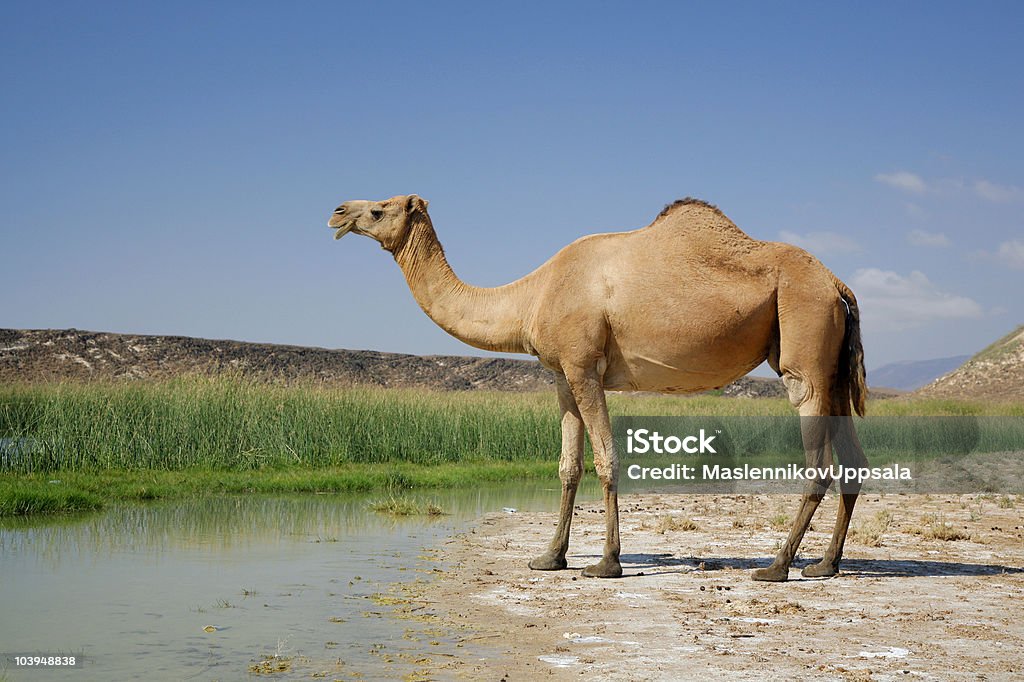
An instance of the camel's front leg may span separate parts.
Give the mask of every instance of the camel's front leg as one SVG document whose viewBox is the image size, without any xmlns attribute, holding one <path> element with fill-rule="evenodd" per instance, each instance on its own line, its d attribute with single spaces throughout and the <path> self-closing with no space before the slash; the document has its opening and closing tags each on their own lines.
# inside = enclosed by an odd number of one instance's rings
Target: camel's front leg
<svg viewBox="0 0 1024 682">
<path fill-rule="evenodd" d="M 606 403 L 602 380 L 595 366 L 586 369 L 566 370 L 566 377 L 591 441 L 594 453 L 595 467 L 603 487 L 606 517 L 606 538 L 601 562 L 583 569 L 583 576 L 609 578 L 620 577 L 622 573 L 619 557 L 620 549 L 617 491 L 618 465 Z"/>
<path fill-rule="evenodd" d="M 555 534 L 547 550 L 543 554 L 529 562 L 529 568 L 536 570 L 559 570 L 568 567 L 565 557 L 568 547 L 571 523 L 574 510 L 574 503 L 583 468 L 583 422 L 575 400 L 564 376 L 559 375 L 556 380 L 559 404 L 561 411 L 562 442 L 559 469 L 559 474 L 562 484 L 560 515 Z"/>
</svg>

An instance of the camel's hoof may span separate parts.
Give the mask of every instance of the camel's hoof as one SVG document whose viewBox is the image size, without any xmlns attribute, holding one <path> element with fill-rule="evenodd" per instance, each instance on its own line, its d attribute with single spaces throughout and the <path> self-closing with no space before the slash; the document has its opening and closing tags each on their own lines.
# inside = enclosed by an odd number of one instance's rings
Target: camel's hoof
<svg viewBox="0 0 1024 682">
<path fill-rule="evenodd" d="M 801 570 L 801 575 L 806 578 L 820 578 L 836 576 L 839 573 L 838 566 L 830 562 L 823 561 L 816 564 L 808 565 Z"/>
<path fill-rule="evenodd" d="M 610 560 L 606 558 L 601 560 L 598 564 L 586 567 L 581 574 L 586 577 L 609 578 L 617 578 L 622 576 L 622 569 L 620 563 L 616 560 Z"/>
<path fill-rule="evenodd" d="M 753 570 L 751 576 L 754 581 L 778 582 L 783 582 L 788 580 L 788 567 L 773 564 L 767 567 Z"/>
<path fill-rule="evenodd" d="M 528 565 L 530 569 L 535 570 L 547 571 L 560 570 L 567 568 L 567 562 L 564 556 L 560 557 L 552 554 L 545 554 L 530 561 Z"/>
</svg>

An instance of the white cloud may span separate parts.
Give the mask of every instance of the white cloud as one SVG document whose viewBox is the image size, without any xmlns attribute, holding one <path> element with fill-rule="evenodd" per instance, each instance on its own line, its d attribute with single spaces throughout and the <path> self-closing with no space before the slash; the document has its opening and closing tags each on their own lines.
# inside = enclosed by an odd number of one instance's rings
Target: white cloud
<svg viewBox="0 0 1024 682">
<path fill-rule="evenodd" d="M 907 171 L 896 171 L 891 173 L 880 173 L 875 175 L 873 179 L 878 182 L 909 193 L 919 195 L 929 194 L 948 195 L 958 195 L 965 192 L 971 192 L 976 196 L 988 201 L 999 203 L 1008 203 L 1024 200 L 1024 188 L 1013 185 L 1002 185 L 983 178 L 969 181 L 959 178 L 940 178 L 927 181 L 917 174 Z M 908 204 L 908 212 L 915 215 L 918 211 L 918 207 Z"/>
<path fill-rule="evenodd" d="M 886 174 L 878 174 L 874 176 L 874 180 L 898 189 L 911 192 L 917 194 L 922 194 L 928 191 L 928 187 L 924 180 L 919 176 L 913 173 L 906 171 L 897 171 L 897 172 Z"/>
<path fill-rule="evenodd" d="M 974 262 L 994 262 L 1015 269 L 1024 269 L 1024 240 L 1018 239 L 1013 239 L 1000 243 L 995 252 L 984 250 L 976 250 L 967 257 Z"/>
<path fill-rule="evenodd" d="M 946 247 L 951 245 L 950 239 L 943 233 L 933 233 L 920 229 L 914 229 L 909 232 L 907 236 L 908 242 L 916 246 L 939 247 Z"/>
<path fill-rule="evenodd" d="M 995 255 L 996 259 L 1012 268 L 1019 269 L 1024 269 L 1024 240 L 1015 239 L 1001 243 Z"/>
<path fill-rule="evenodd" d="M 779 234 L 780 241 L 798 246 L 815 255 L 820 255 L 828 253 L 850 253 L 863 251 L 861 246 L 851 239 L 841 234 L 829 232 L 810 232 L 802 235 L 791 231 L 782 230 Z"/>
<path fill-rule="evenodd" d="M 1024 189 L 1010 185 L 1000 185 L 981 178 L 974 183 L 974 190 L 978 195 L 987 200 L 995 202 L 1004 203 L 1018 200 L 1024 198 Z"/>
<path fill-rule="evenodd" d="M 901 330 L 922 326 L 930 322 L 941 320 L 972 319 L 981 317 L 983 313 L 981 306 L 970 298 L 941 291 L 921 271 L 913 271 L 906 276 L 876 268 L 864 268 L 856 271 L 851 283 L 860 305 L 866 323 L 887 330 Z"/>
</svg>

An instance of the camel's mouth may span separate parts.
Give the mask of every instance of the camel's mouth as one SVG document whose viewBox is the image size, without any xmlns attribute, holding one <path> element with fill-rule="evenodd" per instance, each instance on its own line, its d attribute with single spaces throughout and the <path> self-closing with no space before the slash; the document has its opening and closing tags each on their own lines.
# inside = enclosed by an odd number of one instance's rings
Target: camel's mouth
<svg viewBox="0 0 1024 682">
<path fill-rule="evenodd" d="M 328 227 L 335 230 L 334 239 L 337 240 L 346 235 L 354 226 L 354 221 L 344 221 L 340 215 L 336 214 L 331 217 L 328 223 Z"/>
</svg>

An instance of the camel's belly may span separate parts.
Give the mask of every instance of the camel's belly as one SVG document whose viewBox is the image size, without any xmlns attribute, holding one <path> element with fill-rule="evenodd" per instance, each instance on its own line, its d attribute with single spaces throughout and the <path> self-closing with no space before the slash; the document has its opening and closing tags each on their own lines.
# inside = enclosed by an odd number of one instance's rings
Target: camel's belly
<svg viewBox="0 0 1024 682">
<path fill-rule="evenodd" d="M 766 353 L 759 352 L 738 357 L 732 357 L 725 363 L 710 362 L 703 358 L 670 358 L 664 360 L 637 355 L 610 357 L 604 379 L 605 389 L 616 391 L 650 391 L 670 393 L 692 393 L 724 386 L 744 375 L 763 361 Z"/>
<path fill-rule="evenodd" d="M 647 324 L 633 324 L 626 328 L 610 328 L 611 336 L 605 350 L 608 367 L 605 374 L 605 386 L 610 390 L 630 390 L 672 392 L 694 392 L 723 386 L 742 376 L 761 363 L 767 357 L 773 336 L 773 310 L 766 306 L 760 310 L 737 313 L 733 311 L 717 316 L 706 313 L 702 319 L 673 321 L 655 317 L 648 318 Z"/>
</svg>

